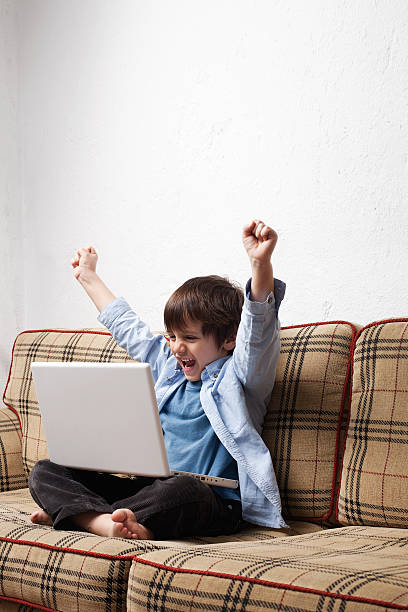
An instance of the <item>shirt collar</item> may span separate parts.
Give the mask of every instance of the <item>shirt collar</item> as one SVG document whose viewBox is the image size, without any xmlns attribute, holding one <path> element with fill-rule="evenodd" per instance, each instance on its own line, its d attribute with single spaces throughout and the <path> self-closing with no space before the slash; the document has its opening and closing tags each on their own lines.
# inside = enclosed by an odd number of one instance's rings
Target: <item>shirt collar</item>
<svg viewBox="0 0 408 612">
<path fill-rule="evenodd" d="M 231 356 L 229 354 L 228 356 L 220 358 L 212 362 L 205 367 L 202 373 L 202 380 L 204 380 L 206 374 L 210 378 L 219 373 L 225 363 L 229 360 Z"/>
</svg>

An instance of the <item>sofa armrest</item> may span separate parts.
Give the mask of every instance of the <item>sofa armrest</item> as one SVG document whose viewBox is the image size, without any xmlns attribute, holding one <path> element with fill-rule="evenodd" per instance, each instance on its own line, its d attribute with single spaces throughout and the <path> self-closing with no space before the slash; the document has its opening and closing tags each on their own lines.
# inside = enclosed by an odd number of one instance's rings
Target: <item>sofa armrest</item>
<svg viewBox="0 0 408 612">
<path fill-rule="evenodd" d="M 22 438 L 19 420 L 17 416 L 9 409 L 5 407 L 0 407 L 0 492 L 23 488 L 27 486 L 27 479 L 23 465 L 22 456 Z"/>
</svg>

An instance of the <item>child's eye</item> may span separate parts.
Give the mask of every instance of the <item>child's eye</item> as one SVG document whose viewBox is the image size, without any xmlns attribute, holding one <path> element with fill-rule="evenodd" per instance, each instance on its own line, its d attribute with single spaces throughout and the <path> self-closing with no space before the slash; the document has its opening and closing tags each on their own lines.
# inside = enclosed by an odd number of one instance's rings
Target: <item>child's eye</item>
<svg viewBox="0 0 408 612">
<path fill-rule="evenodd" d="M 182 339 L 185 341 L 193 341 L 197 340 L 197 338 L 196 336 L 192 336 L 187 335 L 182 337 Z M 173 342 L 176 341 L 176 337 L 175 335 L 166 333 L 165 336 L 168 340 Z"/>
</svg>

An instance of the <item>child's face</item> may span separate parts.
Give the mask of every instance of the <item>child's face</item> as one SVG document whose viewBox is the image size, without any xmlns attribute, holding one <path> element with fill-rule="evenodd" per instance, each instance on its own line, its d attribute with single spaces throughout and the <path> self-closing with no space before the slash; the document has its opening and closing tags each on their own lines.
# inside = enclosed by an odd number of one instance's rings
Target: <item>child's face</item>
<svg viewBox="0 0 408 612">
<path fill-rule="evenodd" d="M 230 350 L 234 348 L 235 344 L 235 340 L 226 340 L 220 348 L 211 334 L 203 336 L 201 323 L 189 321 L 185 330 L 181 332 L 173 331 L 169 332 L 168 335 L 172 352 L 181 366 L 186 377 L 190 381 L 197 381 L 201 380 L 201 373 L 207 365 L 220 358 L 227 356 Z"/>
</svg>

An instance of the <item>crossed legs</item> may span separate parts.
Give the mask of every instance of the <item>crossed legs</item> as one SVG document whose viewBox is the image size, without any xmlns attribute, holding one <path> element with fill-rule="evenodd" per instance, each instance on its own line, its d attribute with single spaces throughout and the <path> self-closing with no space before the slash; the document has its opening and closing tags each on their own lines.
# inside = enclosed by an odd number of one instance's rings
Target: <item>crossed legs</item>
<svg viewBox="0 0 408 612">
<path fill-rule="evenodd" d="M 122 478 L 108 474 L 67 468 L 43 459 L 35 465 L 30 474 L 29 485 L 31 495 L 42 510 L 33 513 L 30 518 L 34 523 L 52 525 L 57 529 L 78 529 L 104 536 L 140 539 L 163 539 L 183 537 L 190 535 L 216 535 L 232 533 L 238 530 L 241 523 L 241 503 L 222 499 L 207 485 L 186 475 L 161 479 L 141 477 L 134 479 Z"/>
</svg>

